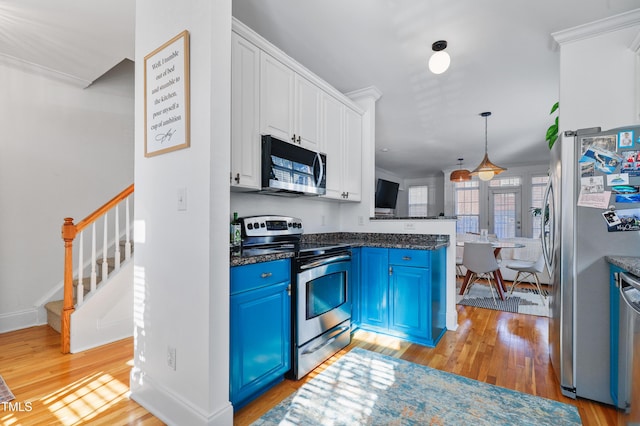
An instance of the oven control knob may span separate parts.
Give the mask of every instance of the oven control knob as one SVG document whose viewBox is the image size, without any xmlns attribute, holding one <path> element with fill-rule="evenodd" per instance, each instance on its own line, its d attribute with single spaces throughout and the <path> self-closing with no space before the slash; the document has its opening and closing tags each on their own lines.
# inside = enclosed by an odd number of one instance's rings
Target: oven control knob
<svg viewBox="0 0 640 426">
<path fill-rule="evenodd" d="M 265 223 L 261 223 L 260 226 L 261 228 L 265 228 Z"/>
<path fill-rule="evenodd" d="M 253 225 L 253 227 L 257 229 L 258 227 L 259 229 L 259 223 L 257 222 L 256 221 Z"/>
<path fill-rule="evenodd" d="M 290 227 L 291 229 L 294 225 L 294 223 L 290 222 L 288 224 L 289 229 Z"/>
<path fill-rule="evenodd" d="M 253 226 L 250 222 L 249 224 L 248 222 L 247 227 L 249 230 L 253 229 Z"/>
</svg>

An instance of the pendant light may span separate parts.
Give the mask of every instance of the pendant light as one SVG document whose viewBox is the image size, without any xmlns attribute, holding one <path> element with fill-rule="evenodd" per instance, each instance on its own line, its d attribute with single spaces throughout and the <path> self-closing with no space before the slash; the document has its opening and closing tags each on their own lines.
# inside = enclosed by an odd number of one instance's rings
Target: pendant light
<svg viewBox="0 0 640 426">
<path fill-rule="evenodd" d="M 450 181 L 455 182 L 459 182 L 470 181 L 473 179 L 472 178 L 469 171 L 470 170 L 462 169 L 462 164 L 463 158 L 458 158 L 459 168 L 458 170 L 454 170 L 450 175 Z"/>
<path fill-rule="evenodd" d="M 439 40 L 432 44 L 432 49 L 435 53 L 430 57 L 428 64 L 429 69 L 432 73 L 437 74 L 441 74 L 447 70 L 450 64 L 450 57 L 448 53 L 443 50 L 447 47 L 447 42 L 443 40 Z"/>
<path fill-rule="evenodd" d="M 499 167 L 491 162 L 488 157 L 488 150 L 487 127 L 487 119 L 491 114 L 491 112 L 484 112 L 479 115 L 485 118 L 485 153 L 484 158 L 480 164 L 469 174 L 473 175 L 477 175 L 480 180 L 487 181 L 491 180 L 494 176 L 501 173 L 508 169 Z"/>
</svg>

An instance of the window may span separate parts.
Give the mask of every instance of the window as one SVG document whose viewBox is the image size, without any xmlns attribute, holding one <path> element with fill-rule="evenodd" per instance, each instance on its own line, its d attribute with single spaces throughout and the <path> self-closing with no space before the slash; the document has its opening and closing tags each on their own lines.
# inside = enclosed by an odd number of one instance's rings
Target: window
<svg viewBox="0 0 640 426">
<path fill-rule="evenodd" d="M 532 237 L 537 239 L 540 235 L 542 227 L 542 206 L 545 189 L 549 179 L 549 176 L 534 176 L 531 180 L 531 211 L 533 216 L 532 225 Z"/>
<path fill-rule="evenodd" d="M 479 233 L 479 216 L 480 212 L 479 197 L 479 181 L 471 180 L 473 181 L 455 183 L 455 214 L 458 218 L 456 226 L 456 232 L 460 234 L 470 232 Z"/>
<path fill-rule="evenodd" d="M 424 217 L 428 216 L 428 186 L 410 186 L 408 192 L 408 215 L 411 217 Z"/>
</svg>

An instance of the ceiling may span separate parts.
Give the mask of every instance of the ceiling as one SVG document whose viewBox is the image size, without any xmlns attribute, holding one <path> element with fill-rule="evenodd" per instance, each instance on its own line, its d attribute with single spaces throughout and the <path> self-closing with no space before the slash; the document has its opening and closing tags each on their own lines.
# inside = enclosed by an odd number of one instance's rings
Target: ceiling
<svg viewBox="0 0 640 426">
<path fill-rule="evenodd" d="M 548 162 L 545 133 L 552 120 L 548 110 L 558 99 L 559 52 L 550 34 L 640 7 L 640 0 L 347 0 L 232 0 L 233 15 L 343 93 L 375 85 L 382 93 L 376 109 L 376 166 L 406 178 L 431 176 L 457 166 L 457 158 L 463 157 L 465 167 L 472 169 L 480 162 L 484 153 L 485 121 L 479 114 L 485 110 L 494 113 L 488 119 L 488 147 L 491 160 L 502 167 Z M 135 1 L 128 0 L 0 0 L 0 60 L 15 64 L 27 64 L 50 71 L 87 86 L 124 59 L 134 60 Z M 426 67 L 432 43 L 441 39 L 447 40 L 451 63 L 449 70 L 441 75 L 431 74 Z"/>
<path fill-rule="evenodd" d="M 489 110 L 493 114 L 487 119 L 489 158 L 502 167 L 549 162 L 549 152 L 545 140 L 546 130 L 552 122 L 549 112 L 559 95 L 559 51 L 550 34 L 640 7 L 639 0 L 382 0 L 330 0 L 318 1 L 280 0 L 233 0 L 233 15 L 343 93 L 375 85 L 383 94 L 376 106 L 376 165 L 401 177 L 414 178 L 435 175 L 443 170 L 457 168 L 457 158 L 464 157 L 464 165 L 471 170 L 480 163 L 484 154 L 485 122 L 480 113 Z M 449 70 L 440 75 L 433 75 L 427 68 L 432 43 L 442 39 L 447 40 L 451 63 Z"/>
</svg>

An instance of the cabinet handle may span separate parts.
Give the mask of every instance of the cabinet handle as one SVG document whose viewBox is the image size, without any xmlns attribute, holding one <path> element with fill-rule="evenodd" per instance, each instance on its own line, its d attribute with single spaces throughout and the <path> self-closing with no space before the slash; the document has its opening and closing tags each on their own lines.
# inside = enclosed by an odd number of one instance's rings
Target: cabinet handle
<svg viewBox="0 0 640 426">
<path fill-rule="evenodd" d="M 287 287 L 287 293 L 290 297 L 291 295 L 291 285 L 290 283 Z"/>
<path fill-rule="evenodd" d="M 272 276 L 272 273 L 270 272 L 265 272 L 261 274 L 262 279 L 263 278 L 267 278 Z"/>
<path fill-rule="evenodd" d="M 391 266 L 389 266 L 389 275 L 392 275 L 393 273 L 393 267 Z"/>
<path fill-rule="evenodd" d="M 406 261 L 410 261 L 412 258 L 409 256 L 404 256 L 403 255 L 402 260 Z"/>
<path fill-rule="evenodd" d="M 296 136 L 294 133 L 291 139 L 294 144 L 296 141 Z"/>
<path fill-rule="evenodd" d="M 347 192 L 345 192 L 345 198 L 347 198 L 348 200 L 349 194 L 348 192 Z"/>
<path fill-rule="evenodd" d="M 298 144 L 301 144 L 301 138 L 298 134 L 297 140 Z"/>
<path fill-rule="evenodd" d="M 237 173 L 235 179 L 236 183 L 238 183 L 239 185 L 240 179 L 240 175 L 241 174 Z"/>
</svg>

